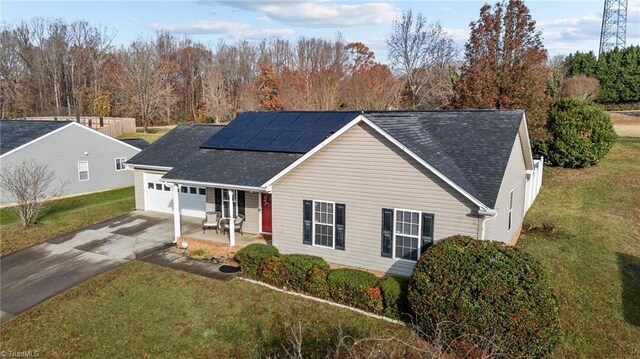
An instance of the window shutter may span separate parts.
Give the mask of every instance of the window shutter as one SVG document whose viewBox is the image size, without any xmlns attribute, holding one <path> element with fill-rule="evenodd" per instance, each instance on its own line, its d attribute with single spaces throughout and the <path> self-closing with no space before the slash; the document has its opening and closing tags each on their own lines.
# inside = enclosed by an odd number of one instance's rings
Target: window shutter
<svg viewBox="0 0 640 359">
<path fill-rule="evenodd" d="M 422 213 L 421 243 L 421 255 L 429 247 L 434 243 L 433 239 L 434 219 L 434 214 Z"/>
<path fill-rule="evenodd" d="M 245 192 L 243 191 L 237 191 L 238 210 L 238 214 L 246 215 L 245 214 Z"/>
<path fill-rule="evenodd" d="M 381 257 L 392 257 L 393 233 L 392 235 L 393 227 L 393 210 L 391 209 L 383 208 L 382 211 L 381 236 Z"/>
<path fill-rule="evenodd" d="M 303 244 L 310 245 L 312 244 L 312 232 L 313 202 L 310 200 L 303 200 Z"/>
<path fill-rule="evenodd" d="M 335 249 L 340 250 L 345 250 L 345 224 L 346 204 L 340 204 L 336 203 L 335 206 L 336 215 L 335 222 L 336 228 Z"/>
<path fill-rule="evenodd" d="M 216 188 L 215 187 L 214 192 L 215 200 L 214 198 L 215 207 L 215 211 L 219 211 L 222 212 L 222 191 L 220 188 Z"/>
</svg>

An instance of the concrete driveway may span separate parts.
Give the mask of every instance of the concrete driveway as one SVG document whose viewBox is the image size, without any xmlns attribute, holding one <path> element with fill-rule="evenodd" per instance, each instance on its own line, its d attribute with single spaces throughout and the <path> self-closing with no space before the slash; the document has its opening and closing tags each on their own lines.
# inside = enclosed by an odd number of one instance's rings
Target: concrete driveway
<svg viewBox="0 0 640 359">
<path fill-rule="evenodd" d="M 51 239 L 44 243 L 27 248 L 0 258 L 0 323 L 24 311 L 55 295 L 84 281 L 114 268 L 131 260 L 144 257 L 169 246 L 173 240 L 173 221 L 171 215 L 133 212 L 129 214 Z M 183 230 L 196 230 L 198 226 L 197 221 L 183 221 Z"/>
</svg>

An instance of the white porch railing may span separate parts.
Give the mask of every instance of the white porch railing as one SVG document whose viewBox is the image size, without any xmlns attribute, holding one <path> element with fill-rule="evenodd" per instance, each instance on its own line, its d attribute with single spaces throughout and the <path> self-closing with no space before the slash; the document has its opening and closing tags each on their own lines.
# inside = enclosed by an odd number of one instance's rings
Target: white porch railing
<svg viewBox="0 0 640 359">
<path fill-rule="evenodd" d="M 527 172 L 526 182 L 525 197 L 525 213 L 529 209 L 535 200 L 540 190 L 542 184 L 543 170 L 543 159 L 542 157 L 539 159 L 533 159 L 533 170 Z"/>
</svg>

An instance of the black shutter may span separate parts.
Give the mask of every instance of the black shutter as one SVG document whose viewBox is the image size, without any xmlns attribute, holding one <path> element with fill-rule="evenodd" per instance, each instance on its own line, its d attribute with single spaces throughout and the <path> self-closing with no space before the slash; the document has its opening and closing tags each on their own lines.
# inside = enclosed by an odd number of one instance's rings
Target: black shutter
<svg viewBox="0 0 640 359">
<path fill-rule="evenodd" d="M 303 200 L 303 244 L 310 245 L 312 244 L 312 220 L 313 212 L 312 214 L 313 206 L 313 202 L 310 200 Z"/>
<path fill-rule="evenodd" d="M 246 215 L 245 214 L 245 192 L 243 191 L 237 191 L 238 210 L 238 214 Z"/>
<path fill-rule="evenodd" d="M 393 210 L 391 209 L 383 208 L 382 211 L 381 236 L 381 257 L 392 257 L 393 233 Z"/>
<path fill-rule="evenodd" d="M 433 239 L 434 221 L 434 214 L 422 213 L 421 243 L 421 255 L 429 247 L 434 243 Z"/>
<path fill-rule="evenodd" d="M 335 222 L 336 228 L 335 249 L 340 250 L 345 250 L 345 224 L 346 204 L 340 204 L 336 203 L 335 206 L 336 215 Z"/>
<path fill-rule="evenodd" d="M 215 188 L 214 191 L 214 195 L 215 211 L 219 211 L 222 212 L 222 190 L 219 188 Z"/>
</svg>

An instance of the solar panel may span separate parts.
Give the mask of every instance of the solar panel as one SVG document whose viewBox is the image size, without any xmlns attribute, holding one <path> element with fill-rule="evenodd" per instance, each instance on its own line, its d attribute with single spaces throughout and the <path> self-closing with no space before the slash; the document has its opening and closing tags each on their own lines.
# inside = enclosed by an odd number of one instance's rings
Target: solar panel
<svg viewBox="0 0 640 359">
<path fill-rule="evenodd" d="M 281 152 L 304 153 L 310 150 L 334 132 L 359 115 L 358 112 L 319 112 L 247 112 L 243 113 L 201 145 L 202 148 L 245 150 Z"/>
</svg>

